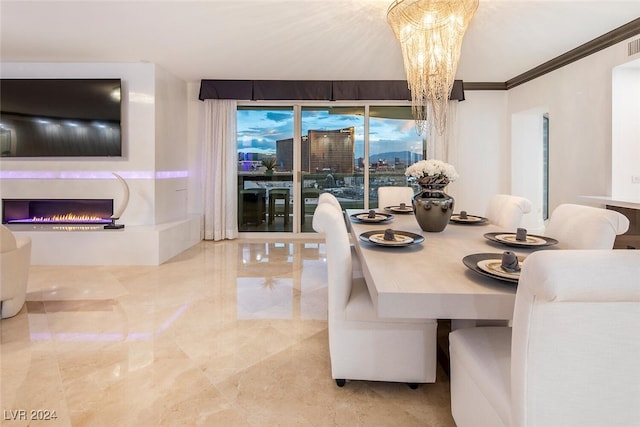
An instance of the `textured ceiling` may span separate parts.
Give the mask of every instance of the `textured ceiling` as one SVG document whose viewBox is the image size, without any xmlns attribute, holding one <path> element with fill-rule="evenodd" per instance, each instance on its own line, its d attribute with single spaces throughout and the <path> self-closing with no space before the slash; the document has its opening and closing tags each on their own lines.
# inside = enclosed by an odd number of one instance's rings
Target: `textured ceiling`
<svg viewBox="0 0 640 427">
<path fill-rule="evenodd" d="M 4 62 L 153 62 L 188 82 L 203 79 L 405 79 L 399 46 L 386 21 L 386 12 L 391 0 L 288 0 L 121 1 L 101 0 L 67 1 L 0 0 L 0 58 Z M 581 1 L 565 0 L 522 1 L 514 0 L 480 0 L 480 5 L 465 38 L 457 78 L 470 82 L 503 82 L 622 25 L 640 17 L 640 0 Z"/>
</svg>

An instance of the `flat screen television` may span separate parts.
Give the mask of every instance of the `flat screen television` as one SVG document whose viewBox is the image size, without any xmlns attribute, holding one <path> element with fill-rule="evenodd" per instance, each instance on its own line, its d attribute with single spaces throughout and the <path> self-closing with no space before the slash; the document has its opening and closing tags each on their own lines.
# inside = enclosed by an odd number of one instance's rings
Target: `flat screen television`
<svg viewBox="0 0 640 427">
<path fill-rule="evenodd" d="M 122 157 L 121 112 L 121 79 L 108 78 L 102 79 L 5 79 L 0 79 L 0 156 L 6 157 Z"/>
</svg>

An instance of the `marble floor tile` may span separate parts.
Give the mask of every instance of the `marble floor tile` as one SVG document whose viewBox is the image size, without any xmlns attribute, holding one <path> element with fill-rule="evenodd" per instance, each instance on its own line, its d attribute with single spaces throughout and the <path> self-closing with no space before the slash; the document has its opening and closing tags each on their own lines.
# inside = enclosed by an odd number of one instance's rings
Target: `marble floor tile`
<svg viewBox="0 0 640 427">
<path fill-rule="evenodd" d="M 319 426 L 455 426 L 450 414 L 449 381 L 444 371 L 438 367 L 437 382 L 411 390 L 406 384 L 350 381 L 340 389 L 331 378 L 327 330 L 327 302 L 325 248 L 321 242 L 296 240 L 279 242 L 241 240 L 217 242 L 204 241 L 160 266 L 31 266 L 26 304 L 16 317 L 0 320 L 0 426 Z M 54 420 L 33 419 L 54 414 Z"/>
</svg>

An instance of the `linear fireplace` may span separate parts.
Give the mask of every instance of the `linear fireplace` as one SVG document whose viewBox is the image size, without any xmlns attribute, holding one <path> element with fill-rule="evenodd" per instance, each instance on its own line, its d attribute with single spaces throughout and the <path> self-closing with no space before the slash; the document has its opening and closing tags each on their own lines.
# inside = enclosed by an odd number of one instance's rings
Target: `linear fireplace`
<svg viewBox="0 0 640 427">
<path fill-rule="evenodd" d="M 111 224 L 113 212 L 113 199 L 2 199 L 2 224 Z"/>
</svg>

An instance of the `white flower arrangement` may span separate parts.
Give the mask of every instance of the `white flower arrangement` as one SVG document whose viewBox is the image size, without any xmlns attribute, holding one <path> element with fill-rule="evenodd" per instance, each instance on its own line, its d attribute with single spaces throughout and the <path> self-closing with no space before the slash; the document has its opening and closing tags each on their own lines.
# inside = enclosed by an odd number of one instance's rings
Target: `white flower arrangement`
<svg viewBox="0 0 640 427">
<path fill-rule="evenodd" d="M 459 176 L 454 167 L 450 164 L 439 160 L 430 159 L 428 160 L 422 160 L 415 163 L 406 168 L 405 173 L 406 176 L 415 178 L 419 180 L 423 180 L 430 177 L 429 181 L 436 183 L 441 183 L 446 184 L 455 181 Z"/>
</svg>

